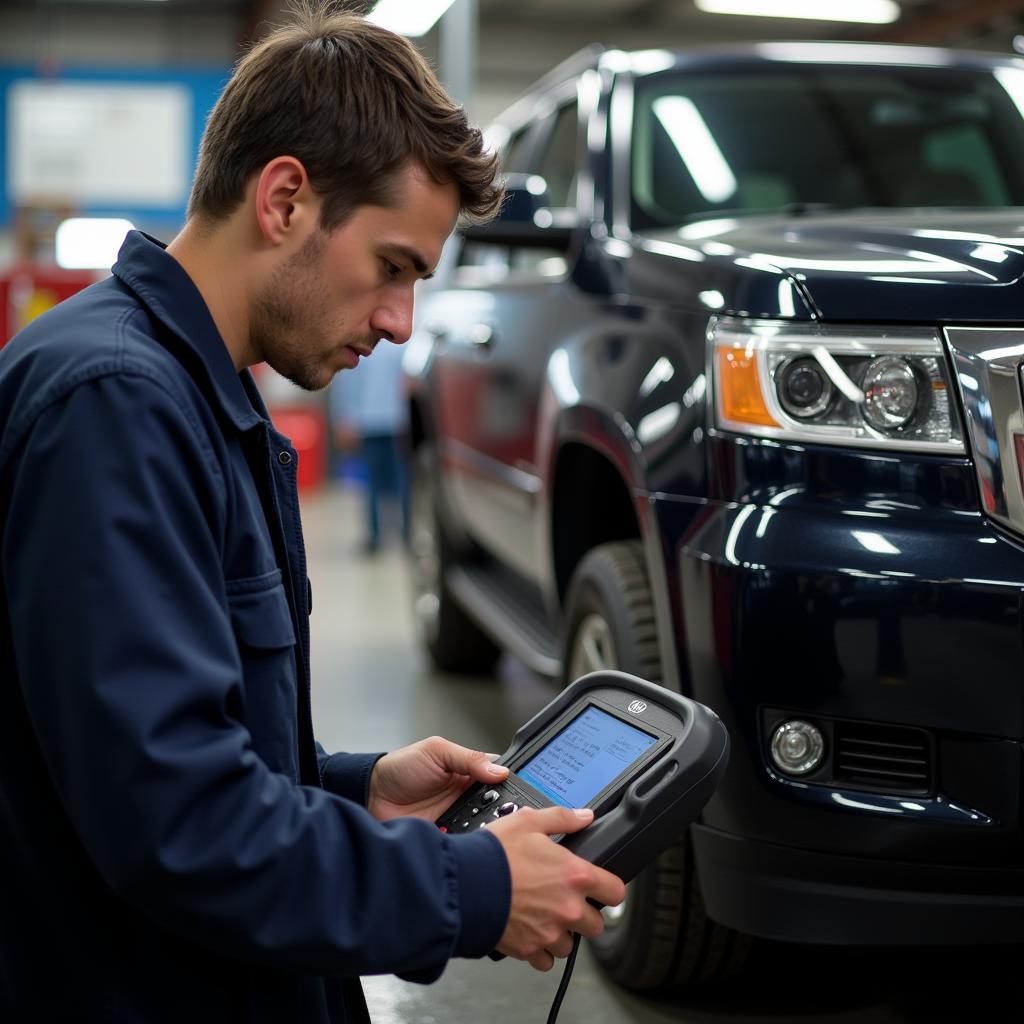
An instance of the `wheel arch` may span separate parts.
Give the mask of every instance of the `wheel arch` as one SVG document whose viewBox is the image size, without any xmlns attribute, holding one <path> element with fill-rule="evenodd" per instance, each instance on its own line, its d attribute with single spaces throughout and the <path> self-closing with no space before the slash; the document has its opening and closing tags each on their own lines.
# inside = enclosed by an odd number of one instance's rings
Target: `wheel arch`
<svg viewBox="0 0 1024 1024">
<path fill-rule="evenodd" d="M 548 504 L 549 551 L 558 606 L 563 609 L 572 575 L 586 553 L 601 544 L 630 539 L 640 539 L 654 603 L 663 676 L 661 684 L 678 692 L 681 687 L 678 648 L 663 549 L 657 518 L 643 480 L 642 469 L 622 433 L 600 411 L 577 408 L 564 410 L 550 465 Z M 600 432 L 593 430 L 603 419 L 610 430 Z M 616 432 L 622 441 L 614 440 Z"/>
</svg>

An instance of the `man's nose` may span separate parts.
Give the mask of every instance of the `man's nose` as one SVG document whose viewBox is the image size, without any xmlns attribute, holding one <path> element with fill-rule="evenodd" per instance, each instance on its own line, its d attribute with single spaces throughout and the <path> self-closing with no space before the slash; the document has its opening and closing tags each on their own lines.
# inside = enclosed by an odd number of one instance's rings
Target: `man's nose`
<svg viewBox="0 0 1024 1024">
<path fill-rule="evenodd" d="M 385 307 L 381 307 L 376 310 L 371 321 L 371 328 L 376 332 L 391 341 L 398 344 L 406 342 L 412 333 L 413 309 L 413 300 L 411 292 L 408 298 Z"/>
</svg>

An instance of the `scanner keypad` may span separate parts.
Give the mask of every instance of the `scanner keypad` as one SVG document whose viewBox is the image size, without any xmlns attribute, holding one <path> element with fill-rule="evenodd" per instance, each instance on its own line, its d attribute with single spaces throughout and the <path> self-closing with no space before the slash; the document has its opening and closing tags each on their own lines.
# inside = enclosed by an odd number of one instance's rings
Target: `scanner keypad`
<svg viewBox="0 0 1024 1024">
<path fill-rule="evenodd" d="M 479 785 L 469 788 L 457 805 L 449 809 L 436 823 L 441 830 L 451 833 L 463 833 L 481 828 L 526 806 L 539 807 L 544 806 L 532 796 L 507 781 L 499 785 Z"/>
</svg>

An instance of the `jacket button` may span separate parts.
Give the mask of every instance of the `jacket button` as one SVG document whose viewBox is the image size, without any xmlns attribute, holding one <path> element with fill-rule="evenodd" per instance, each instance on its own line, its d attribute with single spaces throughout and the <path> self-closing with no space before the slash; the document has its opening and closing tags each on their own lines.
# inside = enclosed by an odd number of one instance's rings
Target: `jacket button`
<svg viewBox="0 0 1024 1024">
<path fill-rule="evenodd" d="M 278 460 L 281 465 L 288 466 L 292 461 L 292 456 L 290 452 L 286 451 L 281 451 L 278 456 Z"/>
</svg>

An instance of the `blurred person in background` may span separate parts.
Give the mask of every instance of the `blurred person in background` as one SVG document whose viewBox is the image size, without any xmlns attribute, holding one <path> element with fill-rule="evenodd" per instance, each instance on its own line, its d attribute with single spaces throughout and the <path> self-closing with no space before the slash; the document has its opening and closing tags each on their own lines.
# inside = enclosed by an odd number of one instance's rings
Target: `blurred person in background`
<svg viewBox="0 0 1024 1024">
<path fill-rule="evenodd" d="M 402 349 L 394 345 L 376 348 L 372 359 L 364 360 L 357 370 L 336 376 L 329 389 L 329 416 L 336 446 L 343 452 L 358 454 L 365 468 L 366 480 L 366 533 L 361 550 L 368 554 L 376 553 L 381 543 L 381 518 L 388 495 L 394 497 L 398 506 L 400 532 L 404 539 L 407 531 L 408 510 L 407 437 L 408 415 L 401 384 Z"/>
<path fill-rule="evenodd" d="M 11 1021 L 288 1022 L 366 1021 L 359 974 L 389 972 L 424 983 L 437 978 L 452 956 L 479 957 L 495 948 L 545 970 L 571 950 L 573 930 L 592 937 L 603 929 L 600 914 L 587 900 L 617 905 L 625 895 L 621 880 L 575 857 L 548 837 L 584 828 L 591 812 L 523 810 L 470 835 L 446 836 L 432 821 L 471 782 L 505 777 L 486 755 L 435 737 L 385 755 L 328 754 L 314 741 L 309 696 L 309 585 L 299 517 L 294 449 L 271 425 L 248 368 L 262 360 L 305 389 L 322 389 L 338 371 L 409 337 L 415 281 L 429 275 L 459 214 L 485 221 L 501 203 L 494 158 L 409 42 L 355 16 L 301 6 L 290 21 L 244 56 L 212 113 L 205 132 L 186 225 L 169 246 L 130 232 L 111 276 L 34 321 L 0 352 L 0 947 L 0 1018 Z"/>
</svg>

